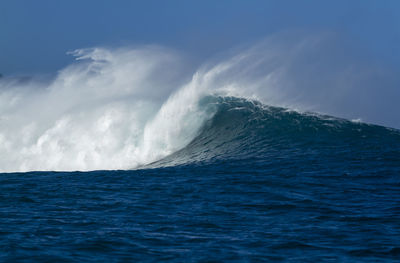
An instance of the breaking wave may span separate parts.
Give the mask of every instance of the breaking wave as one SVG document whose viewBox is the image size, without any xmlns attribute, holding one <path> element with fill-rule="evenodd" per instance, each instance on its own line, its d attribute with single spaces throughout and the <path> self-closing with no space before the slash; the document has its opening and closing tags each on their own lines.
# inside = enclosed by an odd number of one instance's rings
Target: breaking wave
<svg viewBox="0 0 400 263">
<path fill-rule="evenodd" d="M 331 106 L 336 102 L 325 100 L 325 108 L 314 104 L 334 92 L 328 88 L 321 90 L 311 89 L 313 85 L 296 92 L 295 86 L 287 77 L 296 61 L 297 53 L 305 43 L 297 43 L 291 52 L 284 52 L 271 41 L 261 44 L 237 53 L 221 62 L 206 64 L 191 74 L 177 53 L 160 47 L 151 46 L 138 48 L 112 50 L 103 48 L 85 49 L 72 52 L 78 61 L 59 72 L 51 81 L 25 80 L 12 77 L 0 79 L 0 170 L 4 172 L 40 170 L 76 170 L 125 169 L 171 165 L 227 158 L 238 158 L 244 155 L 254 158 L 273 152 L 275 144 L 286 145 L 300 137 L 305 140 L 312 134 L 322 140 L 338 127 L 342 127 L 343 121 L 325 119 L 312 115 L 264 105 L 276 105 L 301 110 L 316 110 L 331 113 L 336 113 Z M 359 136 L 358 129 L 370 133 L 370 125 L 345 122 L 350 136 Z M 331 139 L 335 139 L 344 130 L 337 131 Z M 346 117 L 358 117 L 344 114 L 340 115 Z M 319 86 L 321 80 L 314 84 Z"/>
</svg>

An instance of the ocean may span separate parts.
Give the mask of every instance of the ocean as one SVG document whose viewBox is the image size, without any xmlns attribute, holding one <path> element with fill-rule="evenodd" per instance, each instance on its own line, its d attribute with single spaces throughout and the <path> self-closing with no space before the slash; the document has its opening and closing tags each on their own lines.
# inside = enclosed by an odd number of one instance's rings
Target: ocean
<svg viewBox="0 0 400 263">
<path fill-rule="evenodd" d="M 5 262 L 339 262 L 394 262 L 400 259 L 400 130 L 307 112 L 301 112 L 266 105 L 258 101 L 231 96 L 207 96 L 200 102 L 211 106 L 209 116 L 183 147 L 149 163 L 144 163 L 130 169 L 89 169 L 79 172 L 53 172 L 51 165 L 45 171 L 0 173 L 0 261 Z M 46 158 L 55 157 L 49 153 Z"/>
</svg>

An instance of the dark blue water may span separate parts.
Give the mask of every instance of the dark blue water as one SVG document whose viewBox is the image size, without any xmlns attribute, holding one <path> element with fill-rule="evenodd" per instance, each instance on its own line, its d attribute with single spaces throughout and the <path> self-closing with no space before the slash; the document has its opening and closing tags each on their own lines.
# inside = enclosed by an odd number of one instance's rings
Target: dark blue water
<svg viewBox="0 0 400 263">
<path fill-rule="evenodd" d="M 269 261 L 300 262 L 392 262 L 400 260 L 400 132 L 392 129 L 310 114 L 301 114 L 233 98 L 214 98 L 219 110 L 212 120 L 206 123 L 200 134 L 185 148 L 162 160 L 137 170 L 127 171 L 60 172 L 37 172 L 0 174 L 0 262 L 157 262 L 161 261 L 182 262 L 261 262 Z"/>
</svg>

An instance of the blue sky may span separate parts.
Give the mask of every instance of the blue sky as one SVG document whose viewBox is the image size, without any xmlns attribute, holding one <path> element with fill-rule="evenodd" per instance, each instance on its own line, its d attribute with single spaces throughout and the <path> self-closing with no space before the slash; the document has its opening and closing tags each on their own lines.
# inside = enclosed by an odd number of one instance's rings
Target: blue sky
<svg viewBox="0 0 400 263">
<path fill-rule="evenodd" d="M 184 0 L 156 1 L 152 0 L 140 1 L 118 0 L 68 0 L 63 1 L 45 0 L 1 0 L 0 5 L 0 71 L 3 75 L 45 73 L 55 72 L 69 63 L 73 59 L 65 53 L 73 49 L 97 46 L 119 46 L 139 44 L 157 44 L 180 50 L 196 58 L 207 58 L 227 49 L 277 33 L 289 30 L 305 30 L 311 32 L 335 32 L 361 50 L 368 56 L 385 64 L 400 65 L 400 1 L 378 0 L 329 1 L 317 0 L 292 1 L 284 0 L 275 1 L 261 0 L 212 0 L 190 1 Z"/>
</svg>

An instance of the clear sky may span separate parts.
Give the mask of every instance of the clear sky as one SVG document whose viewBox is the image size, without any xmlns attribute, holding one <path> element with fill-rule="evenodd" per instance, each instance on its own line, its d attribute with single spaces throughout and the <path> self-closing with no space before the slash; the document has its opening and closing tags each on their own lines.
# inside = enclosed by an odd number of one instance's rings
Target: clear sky
<svg viewBox="0 0 400 263">
<path fill-rule="evenodd" d="M 371 1 L 365 0 L 326 1 L 322 0 L 279 0 L 274 1 L 262 0 L 201 0 L 197 1 L 179 0 L 160 1 L 148 0 L 138 1 L 128 0 L 0 0 L 0 72 L 4 75 L 42 73 L 55 72 L 69 63 L 73 59 L 65 53 L 73 49 L 97 46 L 120 46 L 136 44 L 157 44 L 180 50 L 199 58 L 209 57 L 228 48 L 265 37 L 271 34 L 287 30 L 329 31 L 337 33 L 352 42 L 370 56 L 384 63 L 400 66 L 400 1 L 380 0 Z"/>
</svg>

